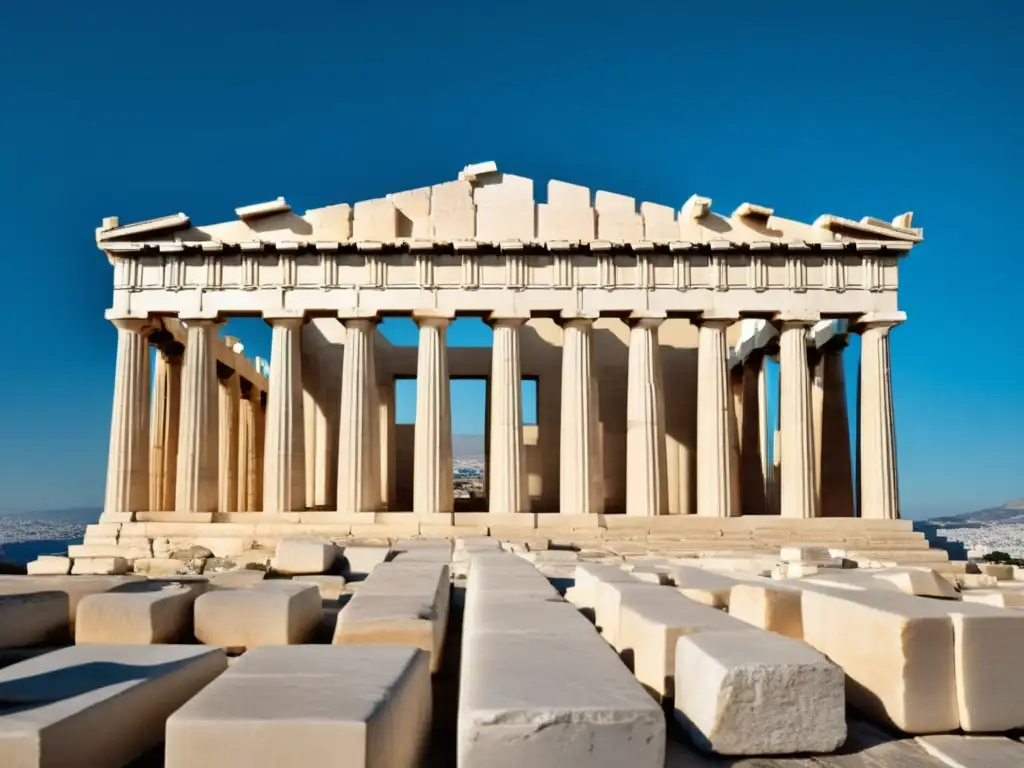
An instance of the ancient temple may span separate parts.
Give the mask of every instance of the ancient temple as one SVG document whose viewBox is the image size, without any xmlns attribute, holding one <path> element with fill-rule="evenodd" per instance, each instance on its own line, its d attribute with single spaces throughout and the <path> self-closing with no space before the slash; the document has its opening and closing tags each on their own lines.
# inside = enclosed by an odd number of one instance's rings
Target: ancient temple
<svg viewBox="0 0 1024 768">
<path fill-rule="evenodd" d="M 746 202 L 727 215 L 714 212 L 709 199 L 694 195 L 678 208 L 550 180 L 545 203 L 535 202 L 534 182 L 485 163 L 464 168 L 456 180 L 375 199 L 297 212 L 283 199 L 238 208 L 232 221 L 198 227 L 183 213 L 131 224 L 105 218 L 95 237 L 114 269 L 114 295 L 107 317 L 118 329 L 118 349 L 104 521 L 320 523 L 342 525 L 482 525 L 557 518 L 583 525 L 624 515 L 628 518 L 851 517 L 891 521 L 900 517 L 888 333 L 905 318 L 898 305 L 899 263 L 923 237 L 908 212 L 891 221 L 823 215 L 810 224 L 782 218 L 771 208 Z M 450 377 L 487 379 L 486 513 L 460 511 L 453 502 Z M 218 323 L 241 316 L 263 317 L 273 330 L 269 368 L 217 336 Z M 447 347 L 446 330 L 455 317 L 482 317 L 494 330 L 490 348 Z M 375 328 L 382 317 L 411 316 L 420 329 L 417 348 L 392 346 Z M 861 335 L 859 403 L 847 403 L 842 360 L 848 334 Z M 416 424 L 395 424 L 395 381 L 416 378 Z M 779 359 L 779 424 L 767 425 L 765 359 Z M 524 425 L 521 381 L 537 381 L 537 423 Z M 850 407 L 858 409 L 856 436 L 847 427 Z M 150 347 L 160 349 L 151 381 Z"/>
</svg>

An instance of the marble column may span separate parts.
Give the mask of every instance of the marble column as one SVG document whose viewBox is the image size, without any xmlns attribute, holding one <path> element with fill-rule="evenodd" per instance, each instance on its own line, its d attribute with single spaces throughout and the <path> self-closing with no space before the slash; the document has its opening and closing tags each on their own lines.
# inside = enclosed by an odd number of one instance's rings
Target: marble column
<svg viewBox="0 0 1024 768">
<path fill-rule="evenodd" d="M 627 371 L 626 482 L 626 514 L 634 516 L 654 516 L 667 514 L 667 470 L 664 403 L 661 358 L 657 328 L 664 322 L 664 315 L 634 313 L 627 321 L 630 329 Z"/>
<path fill-rule="evenodd" d="M 562 320 L 563 334 L 561 395 L 559 512 L 563 514 L 593 514 L 603 512 L 602 484 L 599 476 L 600 458 L 599 415 L 593 363 L 593 317 L 569 317 Z"/>
<path fill-rule="evenodd" d="M 697 515 L 711 517 L 731 517 L 737 513 L 738 497 L 734 492 L 733 475 L 733 454 L 730 443 L 730 428 L 732 421 L 733 398 L 730 386 L 728 351 L 725 334 L 736 318 L 702 318 L 698 322 L 697 433 Z"/>
<path fill-rule="evenodd" d="M 224 513 L 239 511 L 238 494 L 239 435 L 240 386 L 238 373 L 232 370 L 219 380 L 219 428 L 218 432 L 219 478 L 219 488 L 218 511 Z"/>
<path fill-rule="evenodd" d="M 816 401 L 815 428 L 816 472 L 819 510 L 821 517 L 854 517 L 854 493 L 849 424 L 843 354 L 848 342 L 846 334 L 837 334 L 817 351 L 814 369 L 815 389 L 820 385 L 820 404 Z"/>
<path fill-rule="evenodd" d="M 520 352 L 520 329 L 529 318 L 492 315 L 489 321 L 493 329 L 492 358 L 490 384 L 490 411 L 489 460 L 487 471 L 489 484 L 487 495 L 489 513 L 512 514 L 526 511 L 528 506 L 524 460 L 521 365 Z"/>
<path fill-rule="evenodd" d="M 807 318 L 781 318 L 779 322 L 780 334 L 780 402 L 781 482 L 780 494 L 781 516 L 796 518 L 818 517 L 811 398 L 811 383 L 807 350 L 807 330 L 817 319 L 812 322 Z"/>
<path fill-rule="evenodd" d="M 452 316 L 435 311 L 414 312 L 413 317 L 419 328 L 419 338 L 416 377 L 416 412 L 414 434 L 413 511 L 418 514 L 452 513 L 454 508 L 452 438 L 450 402 L 450 387 L 446 343 L 446 331 Z"/>
<path fill-rule="evenodd" d="M 342 513 L 372 512 L 380 507 L 380 444 L 378 429 L 380 419 L 374 352 L 375 321 L 370 318 L 344 319 L 345 330 L 344 358 L 342 373 L 338 459 L 337 510 Z"/>
<path fill-rule="evenodd" d="M 149 433 L 150 361 L 147 334 L 149 330 L 148 321 L 143 319 L 111 319 L 117 331 L 117 349 L 112 416 L 109 447 L 104 513 L 122 513 L 146 510 L 149 502 Z"/>
<path fill-rule="evenodd" d="M 153 511 L 170 511 L 174 509 L 175 485 L 180 417 L 182 356 L 185 348 L 176 342 L 171 342 L 158 351 L 156 359 L 152 412 L 150 423 L 151 437 L 150 458 L 149 509 Z"/>
<path fill-rule="evenodd" d="M 188 319 L 182 379 L 181 412 L 176 477 L 175 512 L 213 512 L 217 510 L 218 492 L 218 466 L 217 371 L 213 345 L 217 343 L 215 321 L 208 319 Z"/>
<path fill-rule="evenodd" d="M 742 410 L 740 448 L 741 502 L 740 506 L 742 515 L 764 515 L 767 511 L 767 481 L 765 444 L 767 439 L 766 417 L 763 411 L 765 406 L 762 388 L 764 381 L 764 354 L 759 350 L 753 350 L 742 364 Z"/>
<path fill-rule="evenodd" d="M 265 433 L 263 492 L 264 512 L 273 513 L 303 511 L 306 505 L 305 492 L 306 486 L 302 374 L 301 367 L 300 336 L 303 317 L 275 317 L 267 318 L 272 327 L 272 337 L 268 400 Z"/>
<path fill-rule="evenodd" d="M 394 449 L 395 431 L 394 411 L 395 407 L 395 381 L 393 377 L 378 386 L 378 434 L 380 441 L 380 482 L 381 508 L 394 511 L 394 473 L 392 467 L 392 454 Z"/>
<path fill-rule="evenodd" d="M 872 519 L 899 519 L 899 501 L 889 336 L 892 328 L 905 320 L 905 313 L 898 312 L 861 316 L 854 328 L 861 336 L 860 394 L 858 447 L 859 511 L 860 517 Z"/>
<path fill-rule="evenodd" d="M 318 407 L 314 390 L 316 383 L 316 374 L 312 366 L 307 366 L 305 359 L 302 366 L 303 374 L 302 408 L 305 465 L 304 480 L 304 497 L 309 507 L 317 507 L 316 492 L 316 478 L 318 469 L 317 434 L 318 423 L 317 416 Z"/>
<path fill-rule="evenodd" d="M 237 477 L 237 507 L 239 511 L 253 512 L 260 511 L 261 505 L 262 478 L 261 471 L 262 464 L 260 447 L 263 437 L 261 432 L 262 418 L 262 411 L 260 403 L 260 391 L 248 381 L 242 381 L 239 402 L 237 454 L 238 458 Z"/>
</svg>

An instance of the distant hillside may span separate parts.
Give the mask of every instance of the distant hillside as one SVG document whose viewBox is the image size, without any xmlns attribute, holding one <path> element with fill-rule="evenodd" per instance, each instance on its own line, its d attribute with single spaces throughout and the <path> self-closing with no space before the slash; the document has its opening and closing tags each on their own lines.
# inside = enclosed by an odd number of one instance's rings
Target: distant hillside
<svg viewBox="0 0 1024 768">
<path fill-rule="evenodd" d="M 453 454 L 453 458 L 458 460 L 469 461 L 474 460 L 484 462 L 485 454 L 485 440 L 484 435 L 452 435 Z"/>
<path fill-rule="evenodd" d="M 989 508 L 959 515 L 931 518 L 927 522 L 940 524 L 999 523 L 1024 523 L 1024 499 L 1018 499 L 1006 503 L 998 507 Z"/>
<path fill-rule="evenodd" d="M 98 507 L 79 508 L 13 513 L 5 516 L 22 520 L 92 524 L 97 522 L 102 510 Z"/>
</svg>

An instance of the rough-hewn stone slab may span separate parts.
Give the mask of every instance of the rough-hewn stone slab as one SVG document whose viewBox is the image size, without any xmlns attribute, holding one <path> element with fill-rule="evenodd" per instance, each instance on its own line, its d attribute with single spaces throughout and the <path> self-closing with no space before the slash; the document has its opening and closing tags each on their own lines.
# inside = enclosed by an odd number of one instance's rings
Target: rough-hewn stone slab
<svg viewBox="0 0 1024 768">
<path fill-rule="evenodd" d="M 193 646 L 108 646 L 92 645 L 68 647 L 0 670 L 0 765 L 11 768 L 58 766 L 69 768 L 120 768 L 163 741 L 166 718 L 227 668 L 223 650 Z"/>
<path fill-rule="evenodd" d="M 289 538 L 281 540 L 278 544 L 272 563 L 272 568 L 280 573 L 289 574 L 319 574 L 327 572 L 333 565 L 337 552 L 335 545 L 330 541 L 322 539 L 306 538 Z"/>
<path fill-rule="evenodd" d="M 624 595 L 619 614 L 618 649 L 627 662 L 631 661 L 635 677 L 659 700 L 674 695 L 676 640 L 684 635 L 706 631 L 757 631 L 742 622 L 717 609 L 690 600 L 672 588 L 649 590 L 631 590 Z"/>
<path fill-rule="evenodd" d="M 225 673 L 167 720 L 166 768 L 195 768 L 199 766 L 245 766 L 251 768 L 327 765 L 357 768 L 380 766 L 411 768 L 419 765 L 431 718 L 431 687 L 428 656 L 424 651 L 408 647 L 356 646 L 305 646 L 282 648 L 261 647 L 246 653 Z"/>
<path fill-rule="evenodd" d="M 332 642 L 337 645 L 362 644 L 369 645 L 413 645 L 430 653 L 432 673 L 440 669 L 450 601 L 450 581 L 448 564 L 442 563 L 394 560 L 379 567 L 363 582 L 357 586 L 355 595 L 338 615 Z"/>
<path fill-rule="evenodd" d="M 787 754 L 805 752 L 832 752 L 846 739 L 844 676 L 842 670 L 806 644 L 793 639 L 749 629 L 736 632 L 711 631 L 680 636 L 676 646 L 675 673 L 678 684 L 675 691 L 675 717 L 701 748 L 725 755 Z"/>
<path fill-rule="evenodd" d="M 0 595 L 0 649 L 16 648 L 41 644 L 46 642 L 60 639 L 68 633 L 68 595 L 62 592 L 54 591 L 7 595 Z"/>
<path fill-rule="evenodd" d="M 937 758 L 947 765 L 956 768 L 1020 768 L 1024 763 L 1024 744 L 1001 736 L 930 735 L 915 738 L 917 742 L 929 754 Z"/>
<path fill-rule="evenodd" d="M 801 591 L 782 586 L 749 584 L 740 584 L 733 588 L 730 596 L 729 615 L 758 628 L 796 639 L 803 639 L 803 628 L 801 604 Z"/>
<path fill-rule="evenodd" d="M 195 601 L 194 612 L 195 636 L 202 643 L 234 649 L 250 648 L 263 645 L 288 645 L 306 642 L 320 620 L 322 602 L 316 586 L 280 580 L 268 580 L 244 589 L 213 590 L 202 595 Z"/>
<path fill-rule="evenodd" d="M 802 586 L 802 612 L 804 639 L 839 665 L 848 676 L 847 697 L 852 704 L 870 716 L 908 733 L 923 734 L 955 730 L 960 725 L 954 669 L 953 628 L 947 610 L 951 604 L 879 590 L 847 590 Z"/>
<path fill-rule="evenodd" d="M 101 593 L 88 596 L 79 601 L 74 641 L 78 644 L 120 644 L 139 645 L 176 642 L 183 639 L 191 626 L 192 606 L 200 590 L 181 585 L 155 586 L 151 589 Z"/>
<path fill-rule="evenodd" d="M 562 636 L 545 638 L 528 633 L 478 635 L 471 639 L 472 653 L 463 659 L 459 716 L 458 759 L 460 768 L 563 768 L 582 764 L 594 768 L 664 768 L 665 720 L 659 705 L 645 692 L 611 650 L 590 630 L 572 639 Z"/>
</svg>

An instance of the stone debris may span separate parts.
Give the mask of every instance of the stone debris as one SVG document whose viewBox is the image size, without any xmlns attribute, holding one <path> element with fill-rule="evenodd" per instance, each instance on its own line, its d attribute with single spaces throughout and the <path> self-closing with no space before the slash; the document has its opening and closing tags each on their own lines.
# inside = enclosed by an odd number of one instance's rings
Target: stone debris
<svg viewBox="0 0 1024 768">
<path fill-rule="evenodd" d="M 332 642 L 336 645 L 410 645 L 421 648 L 430 654 L 431 672 L 440 669 L 450 601 L 450 573 L 448 564 L 419 560 L 405 561 L 397 559 L 376 568 L 358 587 L 354 596 L 338 614 Z"/>
<path fill-rule="evenodd" d="M 249 768 L 320 765 L 413 767 L 419 765 L 431 722 L 431 684 L 428 653 L 414 648 L 374 646 L 260 647 L 247 652 L 223 674 L 167 720 L 165 768 L 195 768 L 199 766 L 245 766 Z"/>
<path fill-rule="evenodd" d="M 75 634 L 75 644 L 90 644 L 113 645 L 117 644 L 140 645 L 178 642 L 184 640 L 191 624 L 193 603 L 206 585 L 200 582 L 199 588 L 176 584 L 164 585 L 140 585 L 148 588 L 90 595 L 82 599 L 78 606 Z"/>
<path fill-rule="evenodd" d="M 283 574 L 320 574 L 328 572 L 334 563 L 337 551 L 333 542 L 321 539 L 301 538 L 286 538 L 278 543 L 275 555 L 271 563 L 273 570 Z"/>
<path fill-rule="evenodd" d="M 320 620 L 322 603 L 318 587 L 284 580 L 268 580 L 243 589 L 217 589 L 209 591 L 196 599 L 194 607 L 195 636 L 202 643 L 233 649 L 247 649 L 263 645 L 288 645 L 306 643 Z"/>
<path fill-rule="evenodd" d="M 0 711 L 0 765 L 16 768 L 43 768 L 56 765 L 80 768 L 115 768 L 126 765 L 163 741 L 167 718 L 227 668 L 224 650 L 199 646 L 163 645 L 157 646 L 93 645 L 68 647 L 0 669 L 0 689 L 4 699 Z"/>
</svg>

